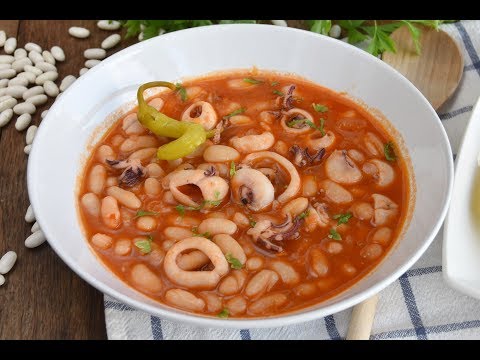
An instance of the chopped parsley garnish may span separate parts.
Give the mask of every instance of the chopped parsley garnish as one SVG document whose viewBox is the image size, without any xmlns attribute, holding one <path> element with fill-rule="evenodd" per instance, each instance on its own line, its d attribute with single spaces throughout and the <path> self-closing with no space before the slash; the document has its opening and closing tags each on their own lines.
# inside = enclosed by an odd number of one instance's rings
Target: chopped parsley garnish
<svg viewBox="0 0 480 360">
<path fill-rule="evenodd" d="M 229 174 L 230 172 L 230 177 L 233 177 L 236 173 L 236 167 L 234 162 L 232 161 L 230 164 L 230 169 Z"/>
<path fill-rule="evenodd" d="M 204 233 L 198 233 L 198 228 L 197 226 L 193 226 L 191 230 L 193 234 L 193 236 L 198 237 L 204 237 L 208 239 L 212 238 L 211 237 L 211 235 L 208 231 Z"/>
<path fill-rule="evenodd" d="M 228 263 L 230 263 L 231 268 L 238 270 L 242 269 L 243 267 L 242 263 L 230 253 L 226 253 L 225 257 Z"/>
<path fill-rule="evenodd" d="M 313 109 L 317 112 L 319 112 L 323 113 L 328 111 L 330 109 L 327 106 L 320 104 L 313 103 L 312 105 Z"/>
<path fill-rule="evenodd" d="M 279 85 L 279 82 L 277 81 L 273 81 L 273 83 L 272 81 L 270 85 L 273 86 L 271 87 Z"/>
<path fill-rule="evenodd" d="M 150 235 L 144 240 L 140 240 L 135 242 L 135 245 L 139 250 L 142 254 L 147 254 L 151 252 L 152 251 L 151 246 L 153 239 L 151 235 Z"/>
<path fill-rule="evenodd" d="M 384 145 L 384 151 L 385 157 L 387 160 L 392 162 L 396 160 L 397 158 L 394 149 L 394 145 L 392 141 L 390 141 Z"/>
<path fill-rule="evenodd" d="M 157 212 L 150 211 L 138 210 L 136 214 L 134 218 L 134 219 L 137 218 L 145 216 L 158 216 L 161 214 Z"/>
<path fill-rule="evenodd" d="M 265 82 L 263 81 L 252 78 L 244 78 L 243 81 L 251 84 L 259 84 Z"/>
<path fill-rule="evenodd" d="M 175 210 L 183 217 L 185 214 L 185 206 L 183 205 L 177 205 L 176 207 L 175 205 Z"/>
<path fill-rule="evenodd" d="M 216 207 L 220 205 L 222 201 L 223 200 L 203 200 L 201 204 L 199 206 L 195 206 L 195 207 L 191 206 L 179 205 L 175 206 L 175 210 L 182 216 L 186 215 L 185 214 L 185 211 L 198 211 L 202 210 L 205 206 L 206 205 L 210 205 Z M 214 195 L 218 198 L 220 194 L 217 190 Z"/>
<path fill-rule="evenodd" d="M 252 216 L 250 216 L 248 217 L 249 223 L 252 228 L 255 227 L 256 223 L 256 222 Z"/>
<path fill-rule="evenodd" d="M 216 315 L 220 318 L 228 318 L 229 316 L 229 310 L 226 308 L 224 308 L 221 312 Z"/>
<path fill-rule="evenodd" d="M 298 218 L 299 220 L 304 219 L 309 216 L 310 213 L 308 209 L 307 210 L 298 215 Z"/>
<path fill-rule="evenodd" d="M 180 96 L 181 99 L 184 103 L 187 99 L 187 93 L 185 88 L 180 83 L 176 83 L 175 86 L 176 86 L 176 90 Z"/>
<path fill-rule="evenodd" d="M 337 214 L 333 216 L 333 219 L 338 220 L 337 224 L 339 225 L 342 224 L 346 224 L 352 216 L 352 213 L 348 212 L 347 213 L 341 214 Z"/>
<path fill-rule="evenodd" d="M 234 116 L 244 113 L 246 110 L 247 109 L 243 107 L 238 109 L 237 109 L 231 113 L 225 116 L 224 115 L 224 119 L 228 119 Z"/>
<path fill-rule="evenodd" d="M 311 120 L 305 119 L 296 119 L 292 120 L 287 123 L 287 126 L 292 128 L 296 125 L 301 124 L 305 124 L 311 128 L 320 131 L 323 137 L 325 134 L 324 127 L 324 123 L 325 121 L 322 117 L 320 120 L 320 126 L 315 125 Z"/>
<path fill-rule="evenodd" d="M 275 90 L 272 91 L 273 94 L 280 96 L 284 96 L 284 93 L 280 91 L 275 89 Z"/>
<path fill-rule="evenodd" d="M 336 230 L 336 229 L 331 228 L 328 237 L 335 240 L 342 240 L 341 236 Z"/>
</svg>

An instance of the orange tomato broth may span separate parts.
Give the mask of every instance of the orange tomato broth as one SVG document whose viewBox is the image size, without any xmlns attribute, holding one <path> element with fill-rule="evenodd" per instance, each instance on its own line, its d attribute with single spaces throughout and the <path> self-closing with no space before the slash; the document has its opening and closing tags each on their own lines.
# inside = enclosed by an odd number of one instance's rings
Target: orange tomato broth
<svg viewBox="0 0 480 360">
<path fill-rule="evenodd" d="M 279 253 L 267 249 L 246 233 L 252 226 L 239 225 L 232 237 L 242 246 L 247 258 L 259 257 L 264 261 L 261 269 L 249 270 L 244 264 L 241 270 L 230 270 L 213 289 L 194 289 L 176 284 L 174 279 L 168 278 L 163 267 L 163 258 L 174 242 L 162 233 L 166 227 L 178 226 L 192 231 L 192 236 L 201 221 L 212 216 L 224 216 L 231 220 L 236 212 L 244 214 L 251 220 L 258 221 L 262 214 L 272 216 L 279 224 L 286 220 L 279 213 L 284 203 L 256 214 L 241 204 L 234 202 L 230 192 L 221 204 L 210 208 L 206 206 L 200 211 L 187 209 L 184 215 L 180 214 L 175 204 L 164 201 L 168 189 L 163 188 L 157 196 L 145 195 L 144 183 L 148 175 L 133 187 L 118 185 L 134 193 L 142 202 L 140 209 L 133 210 L 119 204 L 122 225 L 114 229 L 105 225 L 101 216 L 91 215 L 80 205 L 81 222 L 93 250 L 108 268 L 127 284 L 151 298 L 165 305 L 209 316 L 228 313 L 230 318 L 247 318 L 277 315 L 303 309 L 322 302 L 342 292 L 362 279 L 383 260 L 402 233 L 408 210 L 410 192 L 408 166 L 398 150 L 397 141 L 369 111 L 347 97 L 303 79 L 274 73 L 254 73 L 237 71 L 185 81 L 183 85 L 190 96 L 183 102 L 179 92 L 165 91 L 156 96 L 165 100 L 161 112 L 175 119 L 181 119 L 184 111 L 195 102 L 201 100 L 210 102 L 216 111 L 219 120 L 241 107 L 246 110 L 240 115 L 251 119 L 248 125 L 230 125 L 222 132 L 220 143 L 231 147 L 230 138 L 262 133 L 269 130 L 275 137 L 275 144 L 267 150 L 278 153 L 293 163 L 293 154 L 287 150 L 294 144 L 304 148 L 311 136 L 317 138 L 321 135 L 319 130 L 312 128 L 305 134 L 291 136 L 281 127 L 276 117 L 270 124 L 260 121 L 262 111 L 281 111 L 283 98 L 279 92 L 285 93 L 289 85 L 296 84 L 293 107 L 305 110 L 312 115 L 316 126 L 320 127 L 320 118 L 324 118 L 324 130 L 333 132 L 336 140 L 332 147 L 327 149 L 321 161 L 310 166 L 300 167 L 295 165 L 303 184 L 306 177 L 314 178 L 318 190 L 314 196 L 307 197 L 310 205 L 317 203 L 326 204 L 330 221 L 326 227 L 319 227 L 308 233 L 303 222 L 299 229 L 299 238 L 274 242 L 285 250 Z M 383 189 L 375 183 L 375 178 L 362 172 L 362 180 L 351 185 L 339 184 L 353 196 L 353 201 L 341 205 L 328 200 L 319 182 L 326 179 L 325 163 L 334 150 L 359 150 L 367 160 L 376 158 L 391 166 L 395 174 L 393 182 Z M 334 215 L 352 212 L 352 205 L 361 201 L 373 205 L 372 197 L 374 193 L 386 196 L 399 206 L 397 215 L 385 225 L 394 232 L 389 241 L 380 245 L 382 250 L 380 255 L 362 249 L 373 243 L 373 235 L 378 228 L 372 224 L 372 220 L 360 220 L 354 215 L 344 224 L 338 225 Z M 119 149 L 123 141 L 129 137 L 121 127 L 126 114 L 116 122 L 96 145 L 83 171 L 78 199 L 80 204 L 83 195 L 89 192 L 88 176 L 93 166 L 101 164 L 112 182 L 122 173 L 97 159 L 98 148 L 103 145 L 111 146 L 118 159 L 126 159 L 133 151 L 122 153 Z M 289 265 L 298 275 L 298 282 L 286 284 L 280 276 L 271 289 L 251 297 L 245 296 L 245 289 L 251 279 L 262 269 L 271 269 L 272 262 L 279 260 Z M 194 310 L 166 301 L 165 294 L 170 289 L 184 289 L 206 304 L 203 308 Z M 383 152 L 375 156 L 369 154 L 364 139 L 367 132 L 375 134 L 384 144 L 392 141 L 397 157 L 395 161 L 387 161 Z M 142 263 L 161 281 L 161 289 L 153 291 L 132 278 L 132 267 Z M 237 271 L 242 271 L 243 282 L 238 291 L 230 295 L 220 294 L 219 288 L 223 280 Z M 136 227 L 138 210 L 159 212 L 154 218 L 156 224 L 154 230 L 146 232 Z M 327 263 L 326 274 L 319 274 L 312 270 L 312 249 L 319 249 Z M 159 164 L 167 175 L 174 170 L 180 162 L 159 160 L 153 155 L 141 162 L 144 167 L 153 162 Z M 135 244 L 134 238 L 152 236 L 151 253 L 144 255 Z M 115 245 L 121 238 L 130 240 L 131 250 L 125 255 L 115 254 Z M 111 237 L 111 244 L 104 248 L 91 243 L 92 236 L 98 233 Z M 194 168 L 206 162 L 201 155 L 193 158 L 184 158 L 181 166 L 191 164 Z M 273 294 L 282 294 L 281 301 L 274 301 L 264 307 L 255 304 Z M 220 175 L 230 184 L 230 161 L 224 163 Z M 191 186 L 183 186 L 182 191 L 198 198 L 200 193 Z M 281 174 L 280 184 L 288 184 L 289 179 L 282 167 L 276 167 Z M 341 235 L 341 241 L 329 237 L 332 227 Z M 314 111 L 313 103 L 326 106 L 328 110 L 324 112 Z M 100 201 L 106 196 L 107 185 L 96 195 Z M 257 85 L 242 81 L 245 77 L 261 81 Z M 248 153 L 241 153 L 240 158 L 234 162 L 237 168 Z M 158 146 L 170 140 L 156 136 Z M 275 200 L 283 190 L 275 186 Z M 196 270 L 211 270 L 211 264 Z M 232 311 L 227 305 L 235 303 L 237 308 Z M 303 196 L 301 188 L 293 199 Z M 237 78 L 235 88 L 228 82 Z M 214 305 L 207 299 L 216 296 Z M 361 170 L 363 162 L 354 161 Z M 146 129 L 144 135 L 155 136 Z M 337 247 L 334 243 L 342 244 L 339 252 Z"/>
</svg>

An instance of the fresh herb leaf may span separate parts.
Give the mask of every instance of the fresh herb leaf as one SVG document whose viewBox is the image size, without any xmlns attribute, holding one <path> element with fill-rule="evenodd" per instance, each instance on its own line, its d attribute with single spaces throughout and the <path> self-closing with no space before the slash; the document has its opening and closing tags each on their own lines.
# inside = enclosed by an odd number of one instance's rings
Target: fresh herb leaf
<svg viewBox="0 0 480 360">
<path fill-rule="evenodd" d="M 150 234 L 145 240 L 139 240 L 135 242 L 135 245 L 143 255 L 150 253 L 152 251 L 151 246 L 151 244 L 153 240 L 153 239 Z"/>
<path fill-rule="evenodd" d="M 214 193 L 215 198 L 218 199 L 220 195 L 220 191 L 216 190 Z"/>
<path fill-rule="evenodd" d="M 217 317 L 222 318 L 228 318 L 229 316 L 229 310 L 226 308 L 224 308 L 221 312 L 217 314 Z"/>
<path fill-rule="evenodd" d="M 342 224 L 346 224 L 352 216 L 352 213 L 348 212 L 347 213 L 341 214 L 337 214 L 333 216 L 333 219 L 338 220 L 337 224 L 339 225 Z"/>
<path fill-rule="evenodd" d="M 230 172 L 230 177 L 233 177 L 236 173 L 236 167 L 234 162 L 232 161 L 230 164 L 230 169 L 229 174 Z"/>
<path fill-rule="evenodd" d="M 255 24 L 256 22 L 256 20 L 221 20 L 220 19 L 219 24 L 235 24 L 246 23 Z"/>
<path fill-rule="evenodd" d="M 219 200 L 203 200 L 201 204 L 198 206 L 192 207 L 194 206 L 189 206 L 179 205 L 175 206 L 176 211 L 183 217 L 185 215 L 185 211 L 198 211 L 202 210 L 205 206 L 206 205 L 210 205 L 216 207 L 220 205 L 222 201 L 221 199 Z M 215 196 L 217 197 L 221 195 L 218 191 L 218 196 L 216 191 Z"/>
<path fill-rule="evenodd" d="M 185 214 L 185 207 L 186 206 L 178 204 L 180 205 L 175 206 L 175 210 L 183 217 Z"/>
<path fill-rule="evenodd" d="M 240 114 L 244 113 L 246 110 L 246 108 L 242 108 L 244 107 L 240 108 L 225 116 L 224 115 L 224 119 L 227 119 Z"/>
<path fill-rule="evenodd" d="M 260 84 L 264 82 L 265 81 L 255 79 L 253 78 L 244 78 L 243 81 L 251 84 Z"/>
<path fill-rule="evenodd" d="M 278 81 L 274 81 L 269 84 L 273 87 L 274 86 L 280 85 L 279 84 L 279 82 Z"/>
<path fill-rule="evenodd" d="M 384 153 L 385 157 L 387 160 L 392 162 L 396 160 L 397 158 L 397 157 L 394 150 L 394 145 L 392 141 L 388 141 L 384 146 Z"/>
<path fill-rule="evenodd" d="M 185 102 L 187 99 L 187 93 L 185 88 L 180 83 L 176 83 L 175 86 L 176 86 L 176 90 L 179 94 L 182 101 Z"/>
<path fill-rule="evenodd" d="M 256 222 L 252 216 L 251 215 L 247 218 L 249 219 L 249 223 L 252 228 L 255 227 L 256 223 Z"/>
<path fill-rule="evenodd" d="M 297 216 L 299 220 L 304 219 L 310 215 L 310 211 L 308 209 L 306 210 Z"/>
<path fill-rule="evenodd" d="M 272 91 L 272 93 L 277 95 L 280 96 L 284 96 L 284 93 L 280 91 L 275 89 L 275 90 Z"/>
<path fill-rule="evenodd" d="M 332 21 L 330 20 L 307 20 L 307 24 L 308 22 L 310 26 L 310 31 L 321 34 L 326 35 L 328 35 L 332 25 Z"/>
<path fill-rule="evenodd" d="M 336 230 L 336 229 L 331 228 L 328 237 L 334 240 L 342 240 L 341 236 Z"/>
<path fill-rule="evenodd" d="M 327 106 L 320 104 L 313 103 L 312 106 L 315 111 L 318 112 L 324 113 L 328 111 L 330 109 Z"/>
<path fill-rule="evenodd" d="M 228 263 L 230 263 L 231 268 L 238 270 L 242 269 L 243 268 L 243 264 L 236 258 L 230 253 L 226 253 L 225 257 Z"/>
<path fill-rule="evenodd" d="M 138 210 L 136 214 L 134 218 L 134 219 L 137 218 L 145 216 L 158 216 L 161 214 L 157 212 L 150 211 Z"/>
<path fill-rule="evenodd" d="M 208 200 L 204 200 L 199 210 L 205 206 L 206 204 L 216 207 L 220 205 L 222 201 L 223 200 L 214 200 L 216 201 Z M 197 210 L 196 208 L 195 210 Z"/>
<path fill-rule="evenodd" d="M 305 122 L 309 127 L 317 130 L 321 132 L 322 138 L 325 134 L 324 127 L 324 120 L 322 117 L 320 120 L 320 126 L 316 126 L 312 121 L 308 120 L 305 121 Z"/>
<path fill-rule="evenodd" d="M 193 236 L 198 237 L 204 237 L 210 240 L 211 236 L 210 232 L 206 231 L 208 232 L 202 233 L 203 234 L 198 233 L 198 228 L 197 226 L 193 226 L 191 230 L 193 234 Z"/>
</svg>

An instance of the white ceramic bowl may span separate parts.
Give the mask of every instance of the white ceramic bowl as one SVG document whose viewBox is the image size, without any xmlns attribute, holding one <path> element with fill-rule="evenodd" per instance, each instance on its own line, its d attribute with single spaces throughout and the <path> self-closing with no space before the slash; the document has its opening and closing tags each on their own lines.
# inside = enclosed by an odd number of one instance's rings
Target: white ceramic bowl
<svg viewBox="0 0 480 360">
<path fill-rule="evenodd" d="M 452 189 L 453 171 L 452 155 L 445 132 L 435 112 L 428 102 L 411 83 L 385 63 L 365 52 L 343 42 L 302 30 L 266 25 L 245 25 L 209 26 L 170 33 L 132 46 L 110 57 L 78 79 L 52 107 L 37 133 L 28 164 L 28 188 L 31 202 L 39 223 L 54 250 L 76 273 L 96 288 L 134 307 L 167 319 L 189 323 L 197 326 L 247 328 L 279 326 L 311 320 L 334 313 L 352 306 L 380 291 L 395 280 L 417 260 L 432 241 L 444 218 Z M 416 204 L 411 223 L 404 237 L 376 270 L 348 290 L 325 302 L 299 312 L 257 320 L 218 319 L 194 315 L 161 305 L 127 286 L 106 269 L 91 251 L 81 231 L 76 206 L 75 187 L 92 133 L 103 123 L 106 129 L 105 119 L 119 107 L 134 100 L 137 87 L 142 83 L 159 79 L 170 81 L 220 70 L 252 67 L 294 73 L 337 91 L 344 91 L 382 112 L 402 135 L 410 154 L 417 185 Z"/>
</svg>

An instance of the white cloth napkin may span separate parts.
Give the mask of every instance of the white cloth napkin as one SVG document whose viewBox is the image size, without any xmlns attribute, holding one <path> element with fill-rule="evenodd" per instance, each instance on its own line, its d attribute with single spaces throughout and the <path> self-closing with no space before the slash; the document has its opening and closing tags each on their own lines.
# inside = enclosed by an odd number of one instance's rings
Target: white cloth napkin
<svg viewBox="0 0 480 360">
<path fill-rule="evenodd" d="M 420 260 L 398 280 L 381 292 L 371 336 L 372 339 L 480 339 L 480 301 L 466 296 L 448 287 L 443 280 L 441 264 L 442 228 L 430 247 Z M 131 308 L 105 295 L 105 314 L 108 339 L 236 339 L 240 340 L 259 339 L 340 339 L 345 337 L 351 313 L 351 309 L 317 320 L 301 324 L 276 328 L 233 330 L 199 328 L 176 323 L 159 318 Z M 463 21 L 459 23 L 444 25 L 443 29 L 452 35 L 463 51 L 465 63 L 463 79 L 456 93 L 438 112 L 447 131 L 454 155 L 456 154 L 473 106 L 480 94 L 480 21 Z"/>
</svg>

